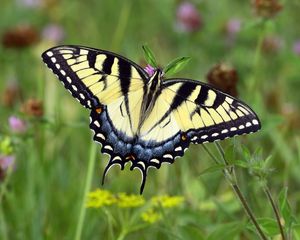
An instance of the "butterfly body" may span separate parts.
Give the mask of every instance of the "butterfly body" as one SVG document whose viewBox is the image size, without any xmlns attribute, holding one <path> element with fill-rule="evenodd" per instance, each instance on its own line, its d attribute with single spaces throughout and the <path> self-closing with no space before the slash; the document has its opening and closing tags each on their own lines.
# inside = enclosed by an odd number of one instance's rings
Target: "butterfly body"
<svg viewBox="0 0 300 240">
<path fill-rule="evenodd" d="M 143 190 L 147 174 L 147 168 L 152 167 L 159 168 L 163 162 L 173 163 L 175 158 L 183 156 L 190 143 L 196 144 L 215 141 L 238 135 L 254 132 L 260 129 L 260 123 L 255 113 L 244 103 L 212 87 L 198 81 L 187 79 L 163 79 L 162 71 L 158 68 L 151 77 L 139 66 L 133 62 L 117 54 L 102 50 L 77 46 L 60 46 L 47 50 L 42 56 L 44 61 L 47 65 L 59 78 L 64 85 L 81 104 L 91 110 L 90 117 L 90 127 L 94 133 L 94 140 L 102 144 L 102 152 L 110 156 L 109 162 L 104 172 L 104 177 L 110 167 L 118 163 L 122 170 L 127 162 L 131 162 L 131 169 L 138 168 L 142 174 L 142 180 L 141 193 Z"/>
</svg>

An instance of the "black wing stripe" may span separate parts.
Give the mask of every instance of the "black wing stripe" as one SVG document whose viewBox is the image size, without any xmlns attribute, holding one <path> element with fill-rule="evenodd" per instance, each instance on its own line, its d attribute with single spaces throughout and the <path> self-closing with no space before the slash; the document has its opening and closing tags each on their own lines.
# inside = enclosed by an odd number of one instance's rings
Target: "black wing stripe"
<svg viewBox="0 0 300 240">
<path fill-rule="evenodd" d="M 130 86 L 131 80 L 131 66 L 128 62 L 124 61 L 121 59 L 119 59 L 118 63 L 118 67 L 120 79 L 121 80 L 120 82 L 121 90 L 124 96 L 125 101 L 125 105 L 131 128 L 132 128 L 132 123 L 129 105 L 128 94 Z"/>
<path fill-rule="evenodd" d="M 204 104 L 208 97 L 208 94 L 209 88 L 203 85 L 202 85 L 199 93 L 196 99 L 195 98 L 195 103 L 197 103 L 199 105 L 204 105 Z"/>
<path fill-rule="evenodd" d="M 119 59 L 118 66 L 120 79 L 121 79 L 120 83 L 122 92 L 125 96 L 127 95 L 129 90 L 131 79 L 131 65 L 128 63 Z"/>
<path fill-rule="evenodd" d="M 111 69 L 114 62 L 114 57 L 109 55 L 107 55 L 105 60 L 103 62 L 102 67 L 102 71 L 107 74 L 110 75 L 111 73 Z M 118 60 L 121 61 L 121 59 Z"/>
<path fill-rule="evenodd" d="M 184 82 L 179 88 L 176 95 L 171 104 L 169 109 L 168 110 L 161 118 L 157 123 L 155 123 L 149 131 L 149 132 L 165 120 L 173 110 L 178 108 L 192 93 L 195 90 L 196 86 L 195 84 L 188 82 Z"/>
<path fill-rule="evenodd" d="M 95 68 L 96 57 L 97 55 L 96 53 L 92 51 L 88 51 L 87 58 L 89 65 L 90 68 Z"/>
<path fill-rule="evenodd" d="M 182 104 L 185 100 L 186 99 L 190 96 L 193 91 L 195 90 L 196 86 L 195 84 L 187 82 L 184 82 L 180 87 L 177 92 L 177 94 L 173 100 L 173 101 L 168 112 L 170 113 L 173 109 L 175 109 Z"/>
<path fill-rule="evenodd" d="M 216 92 L 217 96 L 216 94 L 216 100 L 215 98 L 214 103 L 212 107 L 215 109 L 217 109 L 220 105 L 224 103 L 226 96 L 223 94 L 219 94 L 221 93 Z"/>
</svg>

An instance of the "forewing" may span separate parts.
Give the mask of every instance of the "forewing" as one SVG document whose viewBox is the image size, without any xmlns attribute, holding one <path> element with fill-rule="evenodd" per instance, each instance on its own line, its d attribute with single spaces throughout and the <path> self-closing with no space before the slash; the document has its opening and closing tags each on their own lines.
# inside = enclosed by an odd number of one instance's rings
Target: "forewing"
<svg viewBox="0 0 300 240">
<path fill-rule="evenodd" d="M 47 65 L 58 77 L 64 85 L 79 102 L 87 108 L 93 108 L 97 107 L 101 104 L 106 105 L 125 95 L 130 91 L 134 91 L 144 87 L 147 80 L 147 76 L 143 69 L 133 62 L 121 56 L 107 51 L 78 46 L 58 46 L 45 51 L 42 55 L 43 60 Z"/>
<path fill-rule="evenodd" d="M 241 101 L 210 86 L 197 81 L 186 79 L 170 79 L 165 81 L 162 94 L 173 93 L 174 97 L 165 100 L 170 104 L 170 108 L 162 119 L 172 113 L 174 114 L 182 132 L 185 132 L 192 143 L 212 142 L 218 140 L 220 140 L 237 135 L 247 134 L 258 131 L 261 127 L 259 119 L 253 110 L 247 105 Z"/>
</svg>

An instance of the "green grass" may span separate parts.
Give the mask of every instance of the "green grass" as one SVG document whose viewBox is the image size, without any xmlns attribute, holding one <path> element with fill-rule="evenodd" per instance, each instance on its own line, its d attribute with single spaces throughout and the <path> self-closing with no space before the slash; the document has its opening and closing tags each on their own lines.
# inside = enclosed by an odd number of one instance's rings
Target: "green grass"
<svg viewBox="0 0 300 240">
<path fill-rule="evenodd" d="M 186 67 L 175 77 L 185 77 L 206 81 L 205 76 L 213 65 L 222 61 L 229 63 L 237 70 L 239 77 L 238 88 L 239 98 L 246 102 L 256 111 L 262 122 L 262 130 L 257 133 L 220 142 L 227 158 L 235 167 L 238 184 L 268 238 L 280 239 L 279 231 L 272 207 L 264 191 L 268 186 L 285 222 L 285 229 L 293 239 L 300 239 L 300 228 L 293 219 L 300 219 L 300 190 L 300 140 L 299 135 L 300 121 L 299 102 L 300 56 L 293 52 L 293 45 L 300 37 L 300 30 L 298 26 L 300 5 L 297 1 L 284 1 L 284 8 L 278 15 L 267 21 L 260 21 L 253 13 L 250 1 L 227 0 L 223 1 L 194 1 L 203 19 L 203 26 L 196 33 L 182 33 L 175 30 L 177 1 L 166 0 L 142 1 L 135 0 L 99 1 L 48 1 L 53 3 L 41 8 L 25 8 L 9 0 L 3 0 L 0 12 L 0 36 L 4 35 L 7 30 L 20 23 L 30 23 L 40 33 L 47 24 L 54 23 L 61 26 L 65 33 L 64 44 L 78 44 L 117 52 L 141 64 L 143 60 L 142 46 L 146 43 L 154 51 L 159 65 L 164 66 L 175 57 L 188 56 L 192 58 Z M 88 112 L 75 101 L 43 63 L 40 57 L 42 52 L 56 44 L 41 37 L 39 42 L 25 49 L 10 49 L 0 46 L 0 95 L 2 96 L 8 83 L 14 80 L 21 88 L 22 96 L 13 107 L 0 106 L 0 143 L 5 136 L 11 139 L 16 160 L 15 166 L 0 183 L 0 239 L 74 239 L 76 231 L 80 233 L 78 225 L 89 164 L 93 159 L 93 146 L 96 145 L 96 161 L 91 175 L 91 192 L 101 187 L 115 196 L 122 192 L 138 195 L 140 183 L 140 172 L 127 169 L 121 172 L 118 167 L 110 169 L 104 186 L 99 185 L 108 157 L 100 153 L 100 146 L 93 142 L 89 128 Z M 192 145 L 187 153 L 172 165 L 164 165 L 158 170 L 150 169 L 144 194 L 145 205 L 134 208 L 123 208 L 113 205 L 96 208 L 87 208 L 82 227 L 81 239 L 258 239 L 257 234 L 222 171 L 201 146 Z M 159 205 L 154 208 L 162 217 L 153 223 L 144 222 L 140 215 L 151 207 L 151 200 L 154 196 L 166 195 L 183 196 L 184 202 L 179 206 L 168 208 Z M 29 117 L 20 111 L 22 104 L 31 97 L 43 101 L 44 115 L 40 118 Z M 225 23 L 232 18 L 239 18 L 243 24 L 232 46 L 228 47 L 224 30 Z M 29 129 L 23 134 L 15 134 L 9 129 L 8 118 L 14 114 L 28 122 Z M 282 42 L 281 48 L 271 53 L 267 53 L 261 49 L 262 41 L 266 36 L 278 36 Z M 221 160 L 214 144 L 205 144 L 214 156 Z"/>
</svg>

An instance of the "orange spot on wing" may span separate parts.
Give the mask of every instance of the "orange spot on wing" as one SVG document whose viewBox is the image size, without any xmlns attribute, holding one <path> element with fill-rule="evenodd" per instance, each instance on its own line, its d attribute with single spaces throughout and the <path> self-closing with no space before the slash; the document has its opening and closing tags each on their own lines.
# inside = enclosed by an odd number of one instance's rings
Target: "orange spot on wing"
<svg viewBox="0 0 300 240">
<path fill-rule="evenodd" d="M 100 107 L 98 108 L 96 108 L 96 112 L 99 114 L 102 112 L 102 108 Z"/>
<path fill-rule="evenodd" d="M 182 134 L 181 139 L 184 141 L 188 140 L 187 139 L 187 135 L 186 134 Z"/>
</svg>

